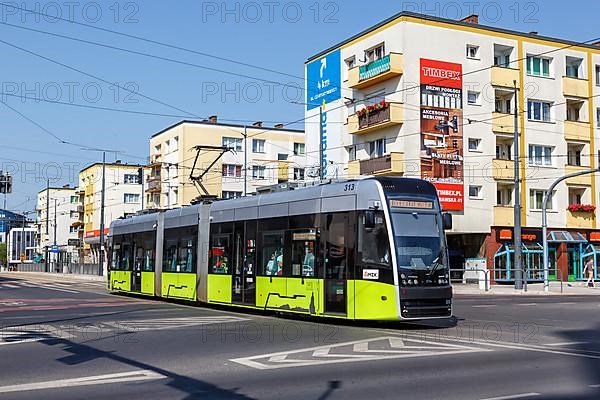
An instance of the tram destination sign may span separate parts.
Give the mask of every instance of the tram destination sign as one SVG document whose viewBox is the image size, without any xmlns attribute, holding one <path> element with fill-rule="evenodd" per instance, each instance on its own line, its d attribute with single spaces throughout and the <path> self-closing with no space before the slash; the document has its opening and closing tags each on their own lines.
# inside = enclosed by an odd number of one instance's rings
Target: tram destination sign
<svg viewBox="0 0 600 400">
<path fill-rule="evenodd" d="M 389 205 L 393 208 L 402 208 L 425 209 L 433 209 L 433 202 L 427 201 L 423 201 L 401 200 L 391 200 Z"/>
</svg>

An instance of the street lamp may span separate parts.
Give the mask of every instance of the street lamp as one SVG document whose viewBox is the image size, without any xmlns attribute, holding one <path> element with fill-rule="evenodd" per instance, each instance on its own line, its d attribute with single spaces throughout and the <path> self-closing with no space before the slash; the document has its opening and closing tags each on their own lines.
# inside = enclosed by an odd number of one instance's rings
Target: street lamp
<svg viewBox="0 0 600 400">
<path fill-rule="evenodd" d="M 564 180 L 575 177 L 600 172 L 600 168 L 597 168 L 573 173 L 566 175 L 555 180 L 547 191 L 544 196 L 542 210 L 542 224 L 543 246 L 543 257 L 544 279 L 544 291 L 549 292 L 549 263 L 547 231 L 547 205 L 553 191 L 558 184 Z"/>
</svg>

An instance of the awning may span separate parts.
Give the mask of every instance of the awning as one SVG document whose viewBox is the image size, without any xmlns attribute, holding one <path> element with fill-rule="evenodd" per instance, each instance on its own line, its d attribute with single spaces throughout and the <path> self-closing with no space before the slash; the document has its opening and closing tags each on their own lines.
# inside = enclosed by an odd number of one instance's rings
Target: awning
<svg viewBox="0 0 600 400">
<path fill-rule="evenodd" d="M 558 231 L 553 231 L 548 234 L 548 243 L 586 243 L 588 242 L 585 236 L 578 232 Z"/>
</svg>

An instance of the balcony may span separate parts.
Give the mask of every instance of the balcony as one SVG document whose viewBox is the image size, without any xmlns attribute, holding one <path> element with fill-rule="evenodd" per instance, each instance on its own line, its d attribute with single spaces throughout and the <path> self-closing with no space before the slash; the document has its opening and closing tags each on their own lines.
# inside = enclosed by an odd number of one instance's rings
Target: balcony
<svg viewBox="0 0 600 400">
<path fill-rule="evenodd" d="M 520 70 L 518 69 L 504 67 L 498 66 L 494 66 L 491 70 L 491 81 L 493 86 L 496 86 L 508 88 L 514 88 L 514 81 L 518 82 L 517 83 L 517 87 L 520 87 Z"/>
<path fill-rule="evenodd" d="M 84 213 L 84 206 L 82 205 L 77 205 L 76 211 L 79 213 Z"/>
<path fill-rule="evenodd" d="M 389 154 L 379 157 L 363 160 L 356 160 L 349 163 L 348 175 L 352 177 L 361 176 L 402 176 L 404 173 L 404 154 L 399 152 L 393 152 Z"/>
<path fill-rule="evenodd" d="M 587 79 L 582 79 L 570 77 L 563 77 L 563 96 L 573 97 L 586 98 L 588 97 L 589 84 Z"/>
<path fill-rule="evenodd" d="M 492 115 L 492 128 L 493 132 L 497 133 L 508 134 L 514 134 L 514 114 L 494 112 Z"/>
<path fill-rule="evenodd" d="M 564 130 L 565 140 L 570 141 L 590 142 L 590 124 L 587 122 L 564 120 Z"/>
<path fill-rule="evenodd" d="M 495 206 L 494 209 L 494 222 L 493 222 L 495 226 L 514 226 L 514 208 L 511 206 Z"/>
<path fill-rule="evenodd" d="M 401 103 L 387 103 L 387 107 L 359 116 L 356 113 L 348 117 L 348 130 L 350 134 L 363 134 L 403 123 L 403 109 Z"/>
<path fill-rule="evenodd" d="M 161 166 L 162 164 L 162 158 L 161 154 L 154 154 L 150 156 L 150 166 Z"/>
<path fill-rule="evenodd" d="M 353 89 L 363 89 L 392 78 L 400 76 L 403 74 L 403 54 L 391 53 L 389 55 L 365 65 L 355 67 L 349 70 L 348 81 L 348 86 Z"/>
<path fill-rule="evenodd" d="M 567 179 L 566 181 L 567 185 L 584 186 L 592 186 L 592 181 L 594 174 L 587 174 L 589 175 L 584 175 Z M 573 166 L 567 165 L 565 168 L 565 175 L 578 172 L 579 172 L 591 169 L 589 167 Z"/>
<path fill-rule="evenodd" d="M 278 163 L 278 180 L 280 183 L 289 181 L 290 173 L 289 174 L 290 168 L 290 162 L 288 161 L 279 160 Z"/>
<path fill-rule="evenodd" d="M 574 228 L 593 229 L 595 220 L 595 213 L 578 212 L 574 212 L 567 210 L 567 228 Z"/>
<path fill-rule="evenodd" d="M 150 178 L 147 183 L 147 187 L 145 191 L 149 193 L 160 192 L 161 190 L 161 182 L 160 178 Z"/>
<path fill-rule="evenodd" d="M 514 180 L 515 177 L 514 172 L 514 161 L 508 160 L 494 159 L 492 162 L 492 172 L 494 180 Z"/>
</svg>

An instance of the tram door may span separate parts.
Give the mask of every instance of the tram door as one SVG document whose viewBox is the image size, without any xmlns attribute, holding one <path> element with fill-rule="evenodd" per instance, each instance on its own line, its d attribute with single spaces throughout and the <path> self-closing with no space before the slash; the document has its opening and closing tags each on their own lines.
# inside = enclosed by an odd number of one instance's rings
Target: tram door
<svg viewBox="0 0 600 400">
<path fill-rule="evenodd" d="M 232 284 L 232 302 L 238 304 L 251 305 L 255 305 L 256 282 L 255 281 L 255 261 L 256 243 L 255 239 L 256 221 L 250 221 L 245 223 L 241 222 L 236 223 L 235 226 L 233 246 L 234 256 Z"/>
<path fill-rule="evenodd" d="M 325 251 L 324 258 L 325 273 L 324 280 L 325 302 L 324 307 L 326 313 L 334 313 L 347 314 L 347 265 L 348 257 L 347 250 L 348 214 L 328 214 L 325 219 L 324 240 Z"/>
<path fill-rule="evenodd" d="M 144 260 L 143 256 L 144 248 L 139 246 L 135 245 L 133 250 L 134 252 L 133 262 L 132 266 L 133 268 L 131 276 L 131 292 L 141 292 L 141 273 L 143 261 Z"/>
</svg>

